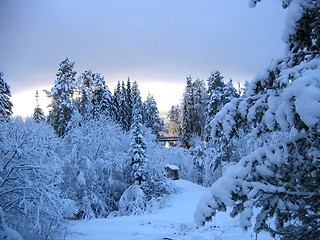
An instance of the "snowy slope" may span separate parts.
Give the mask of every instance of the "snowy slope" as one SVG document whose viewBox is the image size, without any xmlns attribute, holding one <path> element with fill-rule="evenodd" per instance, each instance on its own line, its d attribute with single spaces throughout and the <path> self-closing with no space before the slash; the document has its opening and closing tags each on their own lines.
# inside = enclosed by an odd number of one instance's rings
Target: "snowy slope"
<svg viewBox="0 0 320 240">
<path fill-rule="evenodd" d="M 177 187 L 181 188 L 181 192 L 170 197 L 168 201 L 168 207 L 158 210 L 154 213 L 141 216 L 129 216 L 104 219 L 100 219 L 77 221 L 71 221 L 71 233 L 66 240 L 71 240 L 75 239 L 82 240 L 113 240 L 117 239 L 126 240 L 193 240 L 221 240 L 256 239 L 256 236 L 249 231 L 245 233 L 239 228 L 239 220 L 230 218 L 227 213 L 219 213 L 217 217 L 209 224 L 204 227 L 197 227 L 194 222 L 193 215 L 198 202 L 206 188 L 200 186 L 184 180 L 172 181 Z M 273 239 L 266 233 L 258 235 L 257 239 L 261 240 Z"/>
</svg>

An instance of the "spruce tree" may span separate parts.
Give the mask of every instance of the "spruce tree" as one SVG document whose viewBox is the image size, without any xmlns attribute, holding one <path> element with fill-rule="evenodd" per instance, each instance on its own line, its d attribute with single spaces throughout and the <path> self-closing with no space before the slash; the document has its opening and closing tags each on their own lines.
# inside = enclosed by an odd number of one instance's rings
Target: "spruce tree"
<svg viewBox="0 0 320 240">
<path fill-rule="evenodd" d="M 144 107 L 145 121 L 144 123 L 146 127 L 150 128 L 153 134 L 158 135 L 160 131 L 161 131 L 164 129 L 164 125 L 162 120 L 159 115 L 159 110 L 158 112 L 157 104 L 153 96 L 149 94 L 148 94 L 147 98 L 144 104 Z"/>
<path fill-rule="evenodd" d="M 131 173 L 132 183 L 140 185 L 147 180 L 147 174 L 146 165 L 147 161 L 146 150 L 146 144 L 143 135 L 142 126 L 142 118 L 140 114 L 135 110 L 134 111 L 134 115 L 133 122 L 131 128 L 131 140 L 132 138 L 131 147 L 131 165 L 132 169 Z"/>
<path fill-rule="evenodd" d="M 4 76 L 3 72 L 0 72 L 0 121 L 3 120 L 8 121 L 9 119 L 12 115 L 12 109 L 13 105 L 11 101 L 10 102 L 11 94 L 10 89 L 8 84 L 6 82 L 3 77 Z"/>
<path fill-rule="evenodd" d="M 114 112 L 113 114 L 115 121 L 121 125 L 121 115 L 122 109 L 121 110 L 122 103 L 121 105 L 122 100 L 121 91 L 121 85 L 119 80 L 117 84 L 117 85 L 114 90 L 113 99 Z"/>
<path fill-rule="evenodd" d="M 206 87 L 204 81 L 197 78 L 193 84 L 194 92 L 194 110 L 195 114 L 194 125 L 194 132 L 198 137 L 202 137 L 204 132 L 205 122 L 206 121 L 205 114 L 207 102 L 206 95 Z"/>
<path fill-rule="evenodd" d="M 51 102 L 49 106 L 52 109 L 49 111 L 48 120 L 52 126 L 59 137 L 63 136 L 67 131 L 69 120 L 70 122 L 74 109 L 72 102 L 72 98 L 74 93 L 75 87 L 75 77 L 76 73 L 73 69 L 74 65 L 74 62 L 70 62 L 68 58 L 64 59 L 59 66 L 56 81 L 55 79 L 55 84 L 51 91 L 47 91 L 47 97 L 51 98 Z"/>
<path fill-rule="evenodd" d="M 93 85 L 91 101 L 92 107 L 92 113 L 93 117 L 97 117 L 101 115 L 101 114 L 107 116 L 111 118 L 113 118 L 114 110 L 114 106 L 112 100 L 112 95 L 103 77 L 100 76 L 100 74 L 95 74 L 94 77 L 94 85 Z"/>
<path fill-rule="evenodd" d="M 36 96 L 35 94 L 36 102 L 36 107 L 34 109 L 33 118 L 36 123 L 39 123 L 45 120 L 45 117 L 44 112 L 40 106 L 39 101 L 39 97 L 38 90 L 36 90 Z"/>
<path fill-rule="evenodd" d="M 181 134 L 181 110 L 179 105 L 175 105 L 177 106 L 172 106 L 169 112 L 168 111 L 168 116 L 167 116 L 170 121 L 169 124 L 169 134 L 175 136 L 180 136 Z"/>
<path fill-rule="evenodd" d="M 182 118 L 181 129 L 182 137 L 181 142 L 183 147 L 188 148 L 192 147 L 191 146 L 192 131 L 191 124 L 189 109 L 188 110 L 186 99 L 184 99 L 183 107 L 182 112 Z"/>
<path fill-rule="evenodd" d="M 143 103 L 141 97 L 140 91 L 138 85 L 138 84 L 135 80 L 132 85 L 132 92 L 131 90 L 132 96 L 132 100 L 133 104 L 138 112 L 139 113 L 140 113 L 142 117 L 142 121 L 144 124 L 144 108 Z"/>
<path fill-rule="evenodd" d="M 254 232 L 267 231 L 274 237 L 279 237 L 283 239 L 316 239 L 320 236 L 319 205 L 320 164 L 319 160 L 320 156 L 319 140 L 320 114 L 319 110 L 320 82 L 319 22 L 320 2 L 312 0 L 283 0 L 283 5 L 288 8 L 286 36 L 287 52 L 284 58 L 274 62 L 261 74 L 248 84 L 245 97 L 236 99 L 225 105 L 212 121 L 212 135 L 214 139 L 230 142 L 237 138 L 244 141 L 243 135 L 247 136 L 264 137 L 278 133 L 280 137 L 276 138 L 250 153 L 225 171 L 220 179 L 213 184 L 208 195 L 203 197 L 197 208 L 195 219 L 198 224 L 202 224 L 215 216 L 216 212 L 226 210 L 226 207 L 232 207 L 231 217 L 240 215 L 240 225 L 245 231 L 252 225 L 251 221 L 254 215 L 253 209 L 259 209 L 255 221 Z M 254 6 L 259 0 L 250 0 Z"/>
<path fill-rule="evenodd" d="M 213 71 L 207 81 L 208 83 L 207 98 L 208 96 L 206 111 L 205 135 L 205 137 L 206 141 L 210 141 L 211 137 L 210 135 L 211 133 L 211 128 L 210 123 L 217 113 L 221 109 L 224 104 L 224 89 L 225 85 L 223 81 L 223 75 L 222 77 L 219 71 L 215 71 L 214 73 Z"/>
</svg>

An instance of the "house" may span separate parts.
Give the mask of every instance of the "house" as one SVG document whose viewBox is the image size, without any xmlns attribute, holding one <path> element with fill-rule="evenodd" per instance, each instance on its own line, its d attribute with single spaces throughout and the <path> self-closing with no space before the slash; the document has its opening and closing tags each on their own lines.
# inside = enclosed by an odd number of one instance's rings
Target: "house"
<svg viewBox="0 0 320 240">
<path fill-rule="evenodd" d="M 167 173 L 167 177 L 170 178 L 174 180 L 178 180 L 179 178 L 179 172 L 177 172 L 181 169 L 175 165 L 173 165 L 167 164 L 165 168 L 165 169 Z"/>
</svg>

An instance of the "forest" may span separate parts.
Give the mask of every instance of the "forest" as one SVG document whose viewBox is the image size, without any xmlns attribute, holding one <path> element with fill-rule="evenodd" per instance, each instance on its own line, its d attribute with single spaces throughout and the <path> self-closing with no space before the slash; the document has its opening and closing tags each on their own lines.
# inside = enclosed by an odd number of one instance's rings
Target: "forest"
<svg viewBox="0 0 320 240">
<path fill-rule="evenodd" d="M 213 219 L 218 212 L 231 208 L 231 217 L 240 216 L 240 226 L 244 231 L 252 226 L 255 232 L 267 232 L 276 239 L 318 239 L 320 235 L 320 167 L 320 18 L 320 2 L 316 0 L 282 0 L 283 7 L 287 9 L 286 27 L 284 37 L 286 52 L 283 58 L 275 60 L 251 81 L 245 83 L 243 88 L 234 87 L 232 80 L 225 80 L 219 70 L 213 71 L 205 81 L 187 76 L 185 90 L 180 104 L 172 106 L 168 114 L 169 123 L 165 125 L 159 114 L 156 101 L 150 93 L 144 102 L 141 97 L 138 84 L 130 80 L 119 82 L 112 94 L 102 75 L 88 70 L 77 76 L 74 62 L 67 58 L 60 62 L 53 87 L 45 92 L 50 100 L 49 112 L 46 117 L 40 106 L 37 91 L 35 97 L 37 101 L 33 116 L 26 119 L 13 117 L 10 87 L 6 81 L 4 73 L 0 74 L 0 239 L 65 239 L 67 234 L 67 221 L 145 214 L 163 206 L 168 197 L 178 191 L 167 179 L 165 169 L 166 164 L 173 164 L 180 169 L 180 178 L 207 187 L 209 191 L 201 197 L 194 215 L 195 223 L 200 226 Z M 180 136 L 181 140 L 173 147 L 165 147 L 156 140 L 159 135 Z M 253 8 L 261 0 L 251 0 L 250 4 Z M 256 208 L 259 213 L 253 218 Z"/>
</svg>

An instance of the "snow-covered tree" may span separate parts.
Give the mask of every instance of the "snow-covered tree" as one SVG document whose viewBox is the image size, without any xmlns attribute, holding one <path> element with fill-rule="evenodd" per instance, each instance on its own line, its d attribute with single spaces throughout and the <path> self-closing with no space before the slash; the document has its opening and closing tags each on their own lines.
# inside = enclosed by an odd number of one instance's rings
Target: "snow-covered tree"
<svg viewBox="0 0 320 240">
<path fill-rule="evenodd" d="M 233 99 L 235 98 L 239 98 L 240 96 L 235 88 L 233 84 L 232 80 L 231 78 L 227 84 L 226 83 L 223 90 L 224 94 L 224 104 L 228 103 L 229 102 Z"/>
<path fill-rule="evenodd" d="M 105 217 L 113 211 L 117 210 L 119 198 L 128 186 L 130 181 L 129 170 L 126 164 L 129 160 L 127 150 L 130 146 L 130 136 L 124 133 L 119 126 L 114 123 L 107 117 L 103 115 L 98 118 L 94 118 L 83 120 L 81 125 L 75 124 L 75 127 L 70 129 L 63 139 L 60 149 L 59 154 L 64 161 L 63 170 L 63 182 L 61 188 L 65 197 L 74 200 L 77 206 L 77 212 L 76 219 L 87 219 L 101 217 Z"/>
<path fill-rule="evenodd" d="M 3 72 L 0 72 L 0 120 L 9 120 L 12 114 L 12 109 L 13 105 L 11 101 L 10 102 L 11 94 L 10 89 L 8 84 L 6 82 L 3 77 L 4 76 Z"/>
<path fill-rule="evenodd" d="M 144 213 L 147 209 L 147 197 L 139 185 L 133 184 L 123 193 L 119 201 L 119 212 L 123 215 L 140 215 Z"/>
<path fill-rule="evenodd" d="M 216 72 L 212 72 L 207 81 L 208 88 L 207 91 L 207 102 L 206 113 L 205 134 L 205 138 L 208 142 L 210 140 L 211 130 L 210 121 L 214 118 L 217 113 L 222 107 L 224 104 L 224 98 L 223 100 L 224 93 L 224 89 L 225 85 L 223 81 L 223 75 L 222 77 L 219 71 L 214 71 Z"/>
<path fill-rule="evenodd" d="M 204 146 L 202 142 L 200 142 L 192 151 L 191 156 L 192 154 L 193 170 L 193 182 L 202 185 L 204 184 L 205 168 L 205 164 L 206 152 Z"/>
<path fill-rule="evenodd" d="M 7 224 L 5 220 L 4 213 L 1 207 L 0 208 L 0 239 L 13 240 L 23 240 L 22 236 L 16 231 L 13 229 L 7 226 Z"/>
<path fill-rule="evenodd" d="M 222 177 L 214 183 L 207 195 L 202 197 L 195 214 L 195 219 L 198 224 L 202 224 L 213 217 L 217 211 L 225 210 L 227 205 L 233 208 L 231 216 L 240 215 L 240 224 L 243 229 L 247 229 L 252 224 L 253 208 L 258 208 L 260 212 L 256 215 L 254 230 L 258 232 L 265 230 L 270 232 L 273 236 L 279 235 L 284 239 L 316 239 L 320 235 L 319 204 L 320 193 L 318 188 L 320 181 L 319 155 L 320 97 L 320 76 L 319 25 L 320 2 L 311 0 L 283 0 L 283 5 L 288 8 L 286 35 L 287 50 L 286 57 L 275 62 L 249 84 L 244 98 L 234 99 L 219 112 L 211 123 L 213 139 L 222 139 L 226 142 L 230 142 L 244 133 L 259 136 L 265 136 L 270 132 L 274 133 L 281 132 L 285 137 L 277 138 L 275 142 L 268 142 L 260 148 L 244 157 L 236 164 L 227 168 Z M 274 220 L 274 224 L 269 223 Z"/>
<path fill-rule="evenodd" d="M 204 81 L 199 79 L 196 79 L 193 84 L 194 91 L 194 105 L 195 117 L 194 128 L 194 132 L 197 136 L 201 137 L 203 136 L 206 118 L 205 114 L 207 102 L 206 91 L 206 87 Z"/>
<path fill-rule="evenodd" d="M 39 97 L 38 90 L 36 90 L 36 96 L 35 94 L 36 102 L 36 107 L 34 109 L 33 118 L 36 123 L 39 123 L 45 120 L 45 116 L 44 112 L 40 106 L 39 101 Z"/>
<path fill-rule="evenodd" d="M 132 85 L 132 92 L 131 90 L 132 96 L 132 101 L 136 109 L 141 115 L 144 123 L 144 112 L 143 103 L 141 97 L 140 91 L 138 85 L 138 84 L 135 80 Z"/>
<path fill-rule="evenodd" d="M 153 134 L 158 135 L 160 131 L 161 131 L 164 129 L 164 125 L 162 120 L 159 115 L 159 110 L 158 112 L 157 104 L 153 96 L 149 94 L 148 95 L 146 100 L 144 103 L 144 125 L 149 128 L 151 129 Z"/>
<path fill-rule="evenodd" d="M 132 139 L 130 152 L 131 158 L 131 164 L 132 170 L 131 174 L 132 182 L 133 183 L 140 185 L 145 181 L 147 180 L 147 171 L 146 166 L 147 158 L 145 150 L 146 152 L 146 144 L 143 136 L 142 125 L 142 118 L 140 114 L 134 114 L 133 125 L 132 123 L 131 132 L 131 137 Z M 135 110 L 134 113 L 136 113 Z"/>
<path fill-rule="evenodd" d="M 121 85 L 119 80 L 114 90 L 113 99 L 114 112 L 113 114 L 115 121 L 121 125 L 121 120 L 122 108 L 121 110 L 122 105 L 122 101 L 124 101 L 123 96 L 122 98 Z"/>
<path fill-rule="evenodd" d="M 182 110 L 181 133 L 182 137 L 181 140 L 182 146 L 186 148 L 190 148 L 191 147 L 192 129 L 191 119 L 188 117 L 190 116 L 186 99 L 184 99 L 183 109 Z"/>
<path fill-rule="evenodd" d="M 86 118 L 90 116 L 91 118 L 92 104 L 92 90 L 94 86 L 94 73 L 90 70 L 88 70 L 81 74 L 82 75 L 78 78 L 77 87 L 77 96 L 75 100 L 73 101 L 80 114 L 81 115 Z"/>
<path fill-rule="evenodd" d="M 169 134 L 175 136 L 180 136 L 181 134 L 181 110 L 179 105 L 175 105 L 177 106 L 172 106 L 169 112 L 168 111 L 168 116 L 167 116 L 170 121 L 169 122 L 168 131 L 169 129 Z"/>
<path fill-rule="evenodd" d="M 44 122 L 37 124 L 33 121 L 28 120 L 24 122 L 15 119 L 6 123 L 1 123 L 0 140 L 0 157 L 1 161 L 0 166 L 0 206 L 6 214 L 6 219 L 9 226 L 13 226 L 26 239 L 62 239 L 64 236 L 63 219 L 72 215 L 75 209 L 70 201 L 61 198 L 59 186 L 61 182 L 61 177 L 60 172 L 62 164 L 55 152 L 57 145 L 55 135 L 51 127 Z"/>
<path fill-rule="evenodd" d="M 74 109 L 72 102 L 72 98 L 74 93 L 75 87 L 75 77 L 76 73 L 73 69 L 74 65 L 74 62 L 69 62 L 71 61 L 67 58 L 63 60 L 59 67 L 57 75 L 57 79 L 55 80 L 55 84 L 51 91 L 47 91 L 47 96 L 51 99 L 51 103 L 49 105 L 50 109 L 48 117 L 48 120 L 53 127 L 55 131 L 58 136 L 62 136 L 66 133 L 68 125 L 73 113 Z"/>
</svg>

